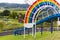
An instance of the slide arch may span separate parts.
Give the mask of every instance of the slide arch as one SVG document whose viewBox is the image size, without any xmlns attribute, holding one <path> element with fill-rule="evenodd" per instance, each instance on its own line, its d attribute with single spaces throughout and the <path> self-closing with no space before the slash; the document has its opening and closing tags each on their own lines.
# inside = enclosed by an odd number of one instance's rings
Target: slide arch
<svg viewBox="0 0 60 40">
<path fill-rule="evenodd" d="M 57 12 L 55 13 L 59 13 L 59 4 L 54 0 L 46 1 L 40 0 L 35 1 L 30 7 L 29 7 L 27 11 L 24 19 L 24 23 L 33 23 L 38 13 L 37 12 L 41 10 L 45 7 L 51 7 Z"/>
</svg>

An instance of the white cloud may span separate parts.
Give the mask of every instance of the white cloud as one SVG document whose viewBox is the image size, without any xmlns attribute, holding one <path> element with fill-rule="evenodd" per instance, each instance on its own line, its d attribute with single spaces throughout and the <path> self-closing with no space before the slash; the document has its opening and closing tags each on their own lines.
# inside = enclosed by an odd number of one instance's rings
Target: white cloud
<svg viewBox="0 0 60 40">
<path fill-rule="evenodd" d="M 25 0 L 26 2 L 27 3 L 31 5 L 32 3 L 36 1 L 37 0 Z"/>
<path fill-rule="evenodd" d="M 31 4 L 35 1 L 37 0 L 1 0 L 0 3 L 16 3 L 25 4 L 26 3 Z"/>
<path fill-rule="evenodd" d="M 24 0 L 1 0 L 0 3 L 19 3 L 24 4 L 25 3 Z"/>
<path fill-rule="evenodd" d="M 4 2 L 4 3 L 8 2 L 6 3 L 16 3 L 25 4 L 26 3 L 31 4 L 35 1 L 37 0 L 0 0 L 0 3 Z M 60 3 L 60 0 L 56 0 L 56 1 Z M 26 2 L 25 3 L 25 1 L 26 1 Z"/>
</svg>

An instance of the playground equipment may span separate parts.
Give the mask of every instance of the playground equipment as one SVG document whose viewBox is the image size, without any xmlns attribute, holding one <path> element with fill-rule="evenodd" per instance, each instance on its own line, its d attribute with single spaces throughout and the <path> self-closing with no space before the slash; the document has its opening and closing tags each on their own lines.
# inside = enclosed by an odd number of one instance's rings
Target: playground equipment
<svg viewBox="0 0 60 40">
<path fill-rule="evenodd" d="M 57 17 L 60 17 L 59 9 L 60 10 L 59 6 L 60 6 L 59 3 L 56 0 L 37 0 L 28 9 L 25 15 L 25 18 L 24 18 L 24 38 L 25 38 L 25 28 L 28 28 L 29 29 L 29 28 L 32 28 L 32 35 L 36 36 L 36 25 L 41 24 L 43 25 L 42 23 L 48 21 L 49 20 L 51 22 L 51 27 L 50 28 L 51 30 L 50 30 L 51 31 L 51 34 L 53 32 L 53 19 Z M 43 27 L 41 27 L 41 35 L 43 31 Z M 29 25 L 29 22 L 32 26 Z M 39 18 L 41 18 L 39 19 Z M 35 23 L 33 24 L 33 23 Z M 33 30 L 34 29 L 34 31 Z M 38 20 L 37 20 L 38 19 Z M 27 25 L 26 24 L 27 24 Z M 34 32 L 34 33 L 33 33 Z"/>
<path fill-rule="evenodd" d="M 19 28 L 21 29 L 14 30 L 14 34 L 15 36 L 18 35 L 22 35 L 23 34 L 22 31 L 24 31 L 24 28 Z"/>
<path fill-rule="evenodd" d="M 19 30 L 15 30 L 14 32 L 15 36 L 16 34 L 21 34 L 21 31 L 24 31 L 24 39 L 25 37 L 26 31 L 27 29 L 29 35 L 31 33 L 30 28 L 32 28 L 32 36 L 36 37 L 36 25 L 37 25 L 41 24 L 41 28 L 40 31 L 42 36 L 43 32 L 43 28 L 45 27 L 42 26 L 44 22 L 48 21 L 49 20 L 51 22 L 50 27 L 50 32 L 53 33 L 53 22 L 54 18 L 58 17 L 59 19 L 60 15 L 60 11 L 59 13 L 60 9 L 60 6 L 56 0 L 36 0 L 28 9 L 25 15 L 24 22 L 24 28 L 23 28 Z M 19 32 L 20 30 L 20 33 Z"/>
<path fill-rule="evenodd" d="M 14 30 L 14 34 L 15 36 L 18 35 L 23 35 L 24 33 L 24 32 L 24 28 L 22 28 Z M 30 34 L 30 30 L 27 28 L 26 27 L 25 30 L 29 31 L 27 32 L 25 32 L 26 34 Z"/>
</svg>

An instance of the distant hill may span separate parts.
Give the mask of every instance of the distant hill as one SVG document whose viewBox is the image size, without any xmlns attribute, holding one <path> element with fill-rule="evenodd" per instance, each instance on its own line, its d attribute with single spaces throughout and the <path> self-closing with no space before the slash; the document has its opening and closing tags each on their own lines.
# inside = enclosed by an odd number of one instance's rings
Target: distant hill
<svg viewBox="0 0 60 40">
<path fill-rule="evenodd" d="M 9 3 L 0 3 L 0 8 L 28 8 L 30 6 L 27 4 L 21 4 Z"/>
</svg>

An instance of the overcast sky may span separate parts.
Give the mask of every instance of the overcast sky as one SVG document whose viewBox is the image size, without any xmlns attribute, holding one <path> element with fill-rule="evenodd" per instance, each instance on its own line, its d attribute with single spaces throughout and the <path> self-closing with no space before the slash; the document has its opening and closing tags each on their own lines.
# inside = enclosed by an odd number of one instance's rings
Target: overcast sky
<svg viewBox="0 0 60 40">
<path fill-rule="evenodd" d="M 30 3 L 34 2 L 36 0 L 0 0 L 0 3 L 17 3 L 21 4 Z"/>
<path fill-rule="evenodd" d="M 0 3 L 14 3 L 25 4 L 26 2 L 25 1 L 27 0 L 0 0 Z M 34 2 L 35 1 L 37 0 L 28 0 L 27 3 L 29 4 Z M 60 0 L 58 0 L 56 1 L 60 2 Z M 30 1 L 30 2 L 29 3 L 29 1 Z"/>
<path fill-rule="evenodd" d="M 24 4 L 25 3 L 24 0 L 0 0 L 0 3 L 19 3 Z"/>
</svg>

